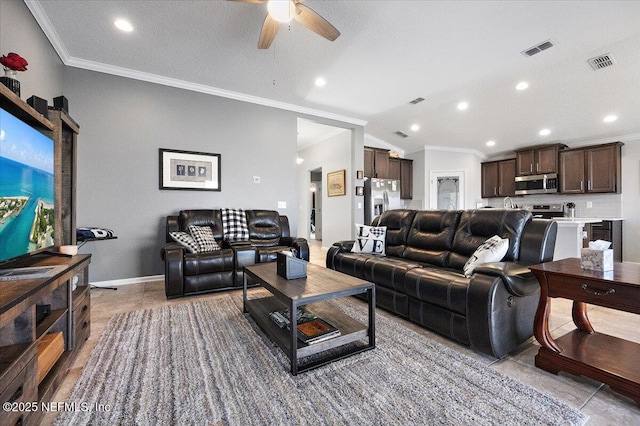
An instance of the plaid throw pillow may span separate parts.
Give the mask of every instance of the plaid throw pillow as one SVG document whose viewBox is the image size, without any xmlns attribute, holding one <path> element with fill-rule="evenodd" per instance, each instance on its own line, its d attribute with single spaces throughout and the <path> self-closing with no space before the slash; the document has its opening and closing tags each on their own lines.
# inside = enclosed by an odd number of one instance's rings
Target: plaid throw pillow
<svg viewBox="0 0 640 426">
<path fill-rule="evenodd" d="M 249 241 L 249 232 L 244 209 L 238 209 L 222 208 L 221 211 L 222 215 L 224 238 L 229 241 Z"/>
<path fill-rule="evenodd" d="M 187 249 L 190 253 L 197 253 L 199 248 L 197 243 L 192 236 L 185 232 L 170 232 L 169 234 L 173 240 L 177 242 Z"/>
<path fill-rule="evenodd" d="M 466 263 L 463 269 L 466 277 L 470 277 L 473 273 L 474 269 L 480 265 L 486 263 L 497 262 L 501 261 L 507 252 L 509 247 L 509 240 L 500 238 L 499 236 L 495 235 L 487 240 L 479 246 Z"/>
<path fill-rule="evenodd" d="M 220 250 L 220 248 L 214 238 L 212 230 L 209 226 L 200 226 L 190 225 L 188 229 L 198 245 L 198 253 Z"/>
<path fill-rule="evenodd" d="M 352 248 L 351 252 L 358 253 L 370 253 L 385 256 L 386 252 L 385 251 L 386 233 L 387 227 L 383 226 L 376 227 L 356 224 L 356 239 Z"/>
</svg>

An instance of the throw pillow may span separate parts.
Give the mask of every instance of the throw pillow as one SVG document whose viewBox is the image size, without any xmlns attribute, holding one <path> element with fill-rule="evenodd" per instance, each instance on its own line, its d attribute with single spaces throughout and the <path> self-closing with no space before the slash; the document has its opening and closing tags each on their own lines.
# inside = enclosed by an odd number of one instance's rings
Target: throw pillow
<svg viewBox="0 0 640 426">
<path fill-rule="evenodd" d="M 484 263 L 497 262 L 501 261 L 507 252 L 509 247 L 509 240 L 500 238 L 499 236 L 495 235 L 487 240 L 479 246 L 466 263 L 463 269 L 466 277 L 470 277 L 476 267 Z"/>
<path fill-rule="evenodd" d="M 199 248 L 198 253 L 220 250 L 220 248 L 214 238 L 212 230 L 209 226 L 200 226 L 190 225 L 189 230 L 191 234 L 197 243 Z"/>
<path fill-rule="evenodd" d="M 197 253 L 199 248 L 197 243 L 192 236 L 185 232 L 178 231 L 180 232 L 170 232 L 169 234 L 173 240 L 177 242 L 187 249 L 190 253 Z"/>
<path fill-rule="evenodd" d="M 356 239 L 353 245 L 351 252 L 356 253 L 368 253 L 385 256 L 386 226 L 380 226 L 378 227 L 356 224 Z"/>
<path fill-rule="evenodd" d="M 221 210 L 223 225 L 224 238 L 229 241 L 249 241 L 249 232 L 244 209 L 238 209 L 222 208 Z"/>
</svg>

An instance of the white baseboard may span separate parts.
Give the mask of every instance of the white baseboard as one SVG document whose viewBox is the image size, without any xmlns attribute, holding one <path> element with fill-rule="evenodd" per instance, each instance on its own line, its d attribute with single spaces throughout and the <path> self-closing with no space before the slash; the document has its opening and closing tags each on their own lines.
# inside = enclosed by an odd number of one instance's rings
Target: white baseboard
<svg viewBox="0 0 640 426">
<path fill-rule="evenodd" d="M 98 287 L 111 287 L 125 285 L 138 284 L 143 283 L 160 281 L 164 281 L 164 275 L 153 275 L 155 276 L 137 277 L 124 279 L 114 280 L 95 282 L 90 283 L 91 286 Z"/>
</svg>

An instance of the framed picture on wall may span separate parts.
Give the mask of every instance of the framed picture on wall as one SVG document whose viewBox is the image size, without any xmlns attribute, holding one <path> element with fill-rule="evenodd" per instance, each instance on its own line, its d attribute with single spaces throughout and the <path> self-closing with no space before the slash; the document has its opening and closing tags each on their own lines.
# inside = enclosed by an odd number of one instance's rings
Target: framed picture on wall
<svg viewBox="0 0 640 426">
<path fill-rule="evenodd" d="M 208 153 L 166 149 L 160 148 L 159 153 L 160 185 L 160 190 L 198 190 L 221 191 L 221 155 Z"/>
<path fill-rule="evenodd" d="M 342 196 L 346 195 L 346 184 L 345 180 L 346 174 L 346 170 L 339 170 L 327 174 L 327 189 L 329 197 L 336 196 Z"/>
</svg>

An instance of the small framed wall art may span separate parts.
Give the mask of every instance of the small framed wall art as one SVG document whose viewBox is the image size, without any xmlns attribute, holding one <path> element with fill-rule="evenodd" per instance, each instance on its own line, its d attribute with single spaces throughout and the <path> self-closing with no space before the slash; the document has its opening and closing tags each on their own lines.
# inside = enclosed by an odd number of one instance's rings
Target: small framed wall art
<svg viewBox="0 0 640 426">
<path fill-rule="evenodd" d="M 166 149 L 159 149 L 160 187 L 161 190 L 198 190 L 221 191 L 221 155 L 208 153 Z"/>
<path fill-rule="evenodd" d="M 331 172 L 327 174 L 327 189 L 329 197 L 336 196 L 342 196 L 346 195 L 346 184 L 345 179 L 346 175 L 346 171 L 345 169 L 337 171 Z"/>
</svg>

